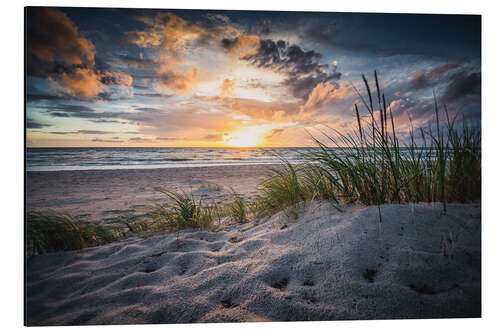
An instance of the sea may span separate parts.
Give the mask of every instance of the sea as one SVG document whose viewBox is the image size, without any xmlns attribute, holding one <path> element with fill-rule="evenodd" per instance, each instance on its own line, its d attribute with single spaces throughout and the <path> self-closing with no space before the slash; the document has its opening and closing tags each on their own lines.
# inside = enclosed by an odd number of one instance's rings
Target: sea
<svg viewBox="0 0 500 333">
<path fill-rule="evenodd" d="M 27 148 L 26 155 L 26 171 L 53 171 L 76 170 L 99 170 L 132 169 L 172 168 L 189 167 L 198 167 L 232 165 L 267 164 L 278 164 L 284 159 L 292 163 L 298 163 L 303 161 L 303 153 L 312 148 L 156 148 L 135 148 Z"/>
</svg>

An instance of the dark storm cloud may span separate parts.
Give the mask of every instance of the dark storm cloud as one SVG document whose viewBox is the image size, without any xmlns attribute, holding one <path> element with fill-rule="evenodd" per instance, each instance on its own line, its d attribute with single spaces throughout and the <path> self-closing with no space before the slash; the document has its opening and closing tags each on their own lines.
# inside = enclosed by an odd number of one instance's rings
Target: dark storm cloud
<svg viewBox="0 0 500 333">
<path fill-rule="evenodd" d="M 29 129 L 40 129 L 42 128 L 51 126 L 51 125 L 43 123 L 38 122 L 36 121 L 31 118 L 27 117 L 26 120 L 26 127 Z"/>
<path fill-rule="evenodd" d="M 309 13 L 295 16 L 295 20 L 283 20 L 281 31 L 293 31 L 305 40 L 316 42 L 322 45 L 354 52 L 382 56 L 407 55 L 420 55 L 443 58 L 479 57 L 481 53 L 481 15 L 441 15 L 395 14 L 343 13 Z M 293 16 L 292 12 L 289 16 Z"/>
<path fill-rule="evenodd" d="M 53 8 L 27 8 L 27 49 L 28 53 L 27 70 L 29 75 L 43 76 L 44 77 L 52 73 L 59 71 L 66 66 L 85 66 L 94 62 L 94 45 L 88 40 L 79 36 L 77 26 L 62 12 Z"/>
<path fill-rule="evenodd" d="M 290 45 L 282 40 L 275 41 L 268 39 L 260 40 L 260 46 L 257 52 L 244 58 L 246 60 L 258 67 L 265 68 L 269 68 L 280 71 L 299 73 L 308 73 L 316 71 L 321 71 L 324 69 L 325 65 L 318 64 L 318 60 L 323 56 L 313 50 L 305 51 L 299 46 L 294 44 Z M 227 39 L 222 41 L 222 45 L 224 48 L 228 48 L 235 42 Z"/>
<path fill-rule="evenodd" d="M 442 96 L 443 102 L 448 102 L 455 101 L 468 96 L 481 96 L 481 72 L 476 72 L 468 74 L 464 72 L 458 72 L 451 77 L 451 81 L 444 92 Z"/>
<path fill-rule="evenodd" d="M 260 40 L 260 45 L 257 52 L 242 58 L 257 67 L 271 69 L 277 72 L 284 73 L 287 77 L 283 83 L 291 90 L 293 96 L 301 99 L 306 100 L 309 94 L 318 83 L 335 82 L 341 77 L 341 73 L 337 72 L 335 66 L 330 66 L 327 64 L 320 64 L 319 61 L 322 58 L 321 54 L 313 50 L 306 51 L 299 46 L 294 44 L 291 45 L 282 40 L 275 41 L 270 39 Z M 227 39 L 222 41 L 222 47 L 229 49 L 236 41 Z"/>
</svg>

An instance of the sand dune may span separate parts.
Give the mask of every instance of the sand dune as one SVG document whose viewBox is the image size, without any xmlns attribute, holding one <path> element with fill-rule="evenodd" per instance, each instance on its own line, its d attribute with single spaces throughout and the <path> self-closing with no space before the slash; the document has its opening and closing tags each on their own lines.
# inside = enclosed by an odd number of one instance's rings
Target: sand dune
<svg viewBox="0 0 500 333">
<path fill-rule="evenodd" d="M 144 239 L 136 238 L 75 252 L 45 254 L 32 258 L 28 263 L 27 300 L 28 325 L 109 324 L 254 321 L 323 320 L 401 318 L 474 317 L 481 316 L 481 245 L 480 204 L 450 205 L 448 215 L 441 215 L 439 205 L 382 205 L 383 223 L 379 225 L 377 207 L 348 206 L 341 213 L 328 204 L 313 202 L 304 207 L 296 221 L 290 221 L 283 213 L 248 224 L 227 227 L 221 232 L 187 231 Z"/>
</svg>

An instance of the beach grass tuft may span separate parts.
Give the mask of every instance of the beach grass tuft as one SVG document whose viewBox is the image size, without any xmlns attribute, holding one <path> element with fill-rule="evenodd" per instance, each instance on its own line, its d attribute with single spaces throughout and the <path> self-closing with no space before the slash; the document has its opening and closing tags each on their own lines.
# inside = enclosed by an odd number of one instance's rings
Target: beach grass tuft
<svg viewBox="0 0 500 333">
<path fill-rule="evenodd" d="M 300 174 L 296 168 L 292 164 L 283 159 L 283 164 L 281 168 L 271 168 L 269 172 L 268 177 L 265 181 L 260 184 L 259 189 L 260 194 L 254 200 L 252 204 L 253 209 L 257 216 L 266 215 L 270 215 L 283 210 L 289 210 L 295 217 L 297 214 L 297 209 L 300 203 L 304 202 L 307 198 L 307 192 L 300 182 Z"/>
<path fill-rule="evenodd" d="M 26 254 L 29 257 L 44 253 L 60 251 L 76 250 L 105 244 L 116 240 L 117 238 L 114 232 L 110 228 L 98 224 L 80 221 L 69 215 L 58 214 L 50 212 L 46 213 L 38 212 L 29 212 L 26 218 Z"/>
<path fill-rule="evenodd" d="M 154 228 L 166 232 L 173 232 L 185 229 L 210 229 L 216 216 L 217 205 L 203 205 L 202 199 L 196 200 L 194 197 L 183 192 L 178 192 L 157 187 L 156 186 L 155 190 L 165 195 L 167 199 L 166 203 L 153 205 L 148 214 L 153 222 Z"/>
<path fill-rule="evenodd" d="M 229 204 L 227 208 L 228 214 L 231 218 L 233 220 L 238 223 L 242 224 L 243 223 L 248 222 L 249 218 L 248 217 L 247 206 L 242 196 L 237 193 L 233 191 L 233 201 Z"/>
</svg>

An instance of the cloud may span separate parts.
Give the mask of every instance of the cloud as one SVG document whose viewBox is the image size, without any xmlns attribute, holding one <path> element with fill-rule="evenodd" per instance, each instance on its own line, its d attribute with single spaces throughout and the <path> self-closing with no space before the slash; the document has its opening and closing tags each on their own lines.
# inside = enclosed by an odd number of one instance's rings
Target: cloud
<svg viewBox="0 0 500 333">
<path fill-rule="evenodd" d="M 411 89 L 421 89 L 427 87 L 429 84 L 425 74 L 422 72 L 420 71 L 416 73 L 411 80 L 409 85 Z"/>
<path fill-rule="evenodd" d="M 153 85 L 156 90 L 160 90 L 168 92 L 174 92 L 178 95 L 183 95 L 189 92 L 195 83 L 198 76 L 199 71 L 197 67 L 192 67 L 187 71 L 181 71 L 167 70 L 163 72 L 159 72 L 159 75 L 153 84 Z"/>
<path fill-rule="evenodd" d="M 237 35 L 241 33 L 239 29 L 229 24 L 229 20 L 222 20 L 216 16 L 205 16 L 206 20 L 199 22 L 190 22 L 170 12 L 160 12 L 153 16 L 140 16 L 137 19 L 147 25 L 150 29 L 142 31 L 134 31 L 126 33 L 126 40 L 130 43 L 134 44 L 142 48 L 155 48 L 167 51 L 175 55 L 186 54 L 191 46 L 192 47 L 205 44 L 211 40 L 217 40 L 227 37 Z"/>
<path fill-rule="evenodd" d="M 235 81 L 234 79 L 232 80 L 228 78 L 224 78 L 220 87 L 220 93 L 219 97 L 222 99 L 226 98 L 227 97 L 233 97 L 234 95 L 235 85 Z"/>
<path fill-rule="evenodd" d="M 147 139 L 142 137 L 135 137 L 127 139 L 132 142 L 149 142 L 153 141 L 151 139 Z"/>
<path fill-rule="evenodd" d="M 257 36 L 249 35 L 243 35 L 233 38 L 226 38 L 221 40 L 221 46 L 228 52 L 234 55 L 235 58 L 242 59 L 248 57 L 254 56 L 258 52 L 260 45 L 260 40 Z"/>
<path fill-rule="evenodd" d="M 95 47 L 88 39 L 79 36 L 78 29 L 74 23 L 68 18 L 66 14 L 55 8 L 37 8 L 28 8 L 27 13 L 27 24 L 28 28 L 27 39 L 27 50 L 33 62 L 28 61 L 28 73 L 36 75 L 36 74 L 44 76 L 48 73 L 52 73 L 59 62 L 68 65 L 88 65 L 94 62 Z M 35 64 L 40 64 L 45 66 L 30 66 Z"/>
<path fill-rule="evenodd" d="M 159 141 L 177 141 L 178 139 L 179 138 L 171 137 L 156 137 L 156 140 Z"/>
<path fill-rule="evenodd" d="M 203 136 L 204 141 L 205 140 L 212 141 L 221 141 L 223 138 L 224 137 L 220 134 L 210 134 Z"/>
<path fill-rule="evenodd" d="M 434 69 L 427 74 L 419 70 L 411 79 L 409 84 L 409 88 L 413 90 L 418 90 L 426 88 L 435 85 L 440 81 L 445 78 L 444 74 L 453 69 L 459 66 L 456 64 L 449 63 L 435 67 Z"/>
<path fill-rule="evenodd" d="M 153 16 L 141 16 L 136 18 L 147 26 L 146 30 L 127 32 L 125 38 L 127 42 L 142 48 L 152 49 L 157 53 L 147 66 L 156 74 L 151 79 L 155 90 L 184 95 L 191 91 L 199 78 L 200 69 L 195 66 L 189 66 L 184 60 L 186 56 L 195 53 L 200 46 L 207 47 L 213 41 L 219 41 L 225 38 L 230 38 L 242 34 L 241 30 L 231 25 L 228 18 L 222 20 L 220 15 L 205 15 L 201 21 L 188 21 L 181 17 L 170 12 L 161 12 Z M 135 59 L 120 59 L 138 65 L 143 65 L 146 63 Z M 251 43 L 249 37 L 240 42 L 239 47 L 243 48 Z"/>
<path fill-rule="evenodd" d="M 172 94 L 156 93 L 135 93 L 135 96 L 149 97 L 156 98 L 170 98 L 174 96 Z"/>
<path fill-rule="evenodd" d="M 115 73 L 108 72 L 106 72 L 101 75 L 100 79 L 103 84 L 109 85 L 132 86 L 132 83 L 133 79 L 131 75 L 119 72 L 113 72 Z"/>
<path fill-rule="evenodd" d="M 448 63 L 450 64 L 446 64 L 438 66 L 431 71 L 428 76 L 430 77 L 434 77 L 446 72 L 459 66 L 456 64 Z"/>
<path fill-rule="evenodd" d="M 288 87 L 294 96 L 305 101 L 308 98 L 309 94 L 318 83 L 335 82 L 340 78 L 341 74 L 337 70 L 336 65 L 320 64 L 319 60 L 323 55 L 313 50 L 305 51 L 299 46 L 294 44 L 290 45 L 286 42 L 282 40 L 275 41 L 267 39 L 265 40 L 260 40 L 259 50 L 255 54 L 244 57 L 243 59 L 260 68 L 267 68 L 283 74 L 287 77 L 283 83 Z"/>
<path fill-rule="evenodd" d="M 267 135 L 266 135 L 265 139 L 268 140 L 272 139 L 282 134 L 285 130 L 286 129 L 280 128 L 275 128 Z"/>
<path fill-rule="evenodd" d="M 269 19 L 263 19 L 252 26 L 251 25 L 250 31 L 251 33 L 258 36 L 266 36 L 271 34 L 275 32 L 275 28 L 271 20 Z"/>
<path fill-rule="evenodd" d="M 481 96 L 481 72 L 474 72 L 469 74 L 465 72 L 458 72 L 451 77 L 451 82 L 446 88 L 441 98 L 444 103 L 449 102 L 456 101 L 465 97 L 470 96 Z"/>
<path fill-rule="evenodd" d="M 97 135 L 112 134 L 117 132 L 110 131 L 90 130 L 77 130 L 75 131 L 54 131 L 48 132 L 46 133 L 53 134 L 62 135 L 73 134 L 92 135 Z"/>
<path fill-rule="evenodd" d="M 285 23 L 281 30 L 297 36 L 301 39 L 320 44 L 337 50 L 341 49 L 354 53 L 378 57 L 385 57 L 401 55 L 413 55 L 455 59 L 463 57 L 480 57 L 481 43 L 481 15 L 430 15 L 396 14 L 344 13 L 300 13 L 300 17 L 293 17 L 280 20 Z"/>
<path fill-rule="evenodd" d="M 72 96 L 83 97 L 92 97 L 98 95 L 101 90 L 105 89 L 105 85 L 101 82 L 101 77 L 91 69 L 76 68 L 72 73 L 63 73 L 60 75 L 52 75 L 48 77 L 48 82 L 59 84 L 65 93 Z"/>
<path fill-rule="evenodd" d="M 95 138 L 94 138 L 90 141 L 94 142 L 111 143 L 122 143 L 125 141 L 121 140 L 110 140 Z"/>
<path fill-rule="evenodd" d="M 26 127 L 29 129 L 40 129 L 42 128 L 51 126 L 51 125 L 43 123 L 41 123 L 32 119 L 32 118 L 27 117 L 26 120 Z"/>
<path fill-rule="evenodd" d="M 333 103 L 342 100 L 354 97 L 355 96 L 353 88 L 350 86 L 340 88 L 330 82 L 324 83 L 318 83 L 309 95 L 307 100 L 303 107 L 303 110 L 309 112 L 317 110 L 325 106 L 329 106 Z"/>
<path fill-rule="evenodd" d="M 132 82 L 132 76 L 118 72 L 103 72 L 98 67 L 95 56 L 96 50 L 92 42 L 80 35 L 76 26 L 64 12 L 54 8 L 44 8 L 36 7 L 27 9 L 27 74 L 46 78 L 51 85 L 56 95 L 72 98 L 92 98 L 108 90 L 107 85 L 125 85 L 130 86 Z M 101 99 L 106 99 L 108 95 L 104 94 Z"/>
<path fill-rule="evenodd" d="M 235 98 L 226 97 L 223 101 L 220 101 L 222 107 L 232 114 L 239 113 L 249 117 L 253 120 L 282 121 L 288 119 L 293 119 L 300 111 L 300 104 L 292 102 L 290 103 L 280 101 L 268 102 L 255 99 Z"/>
</svg>

